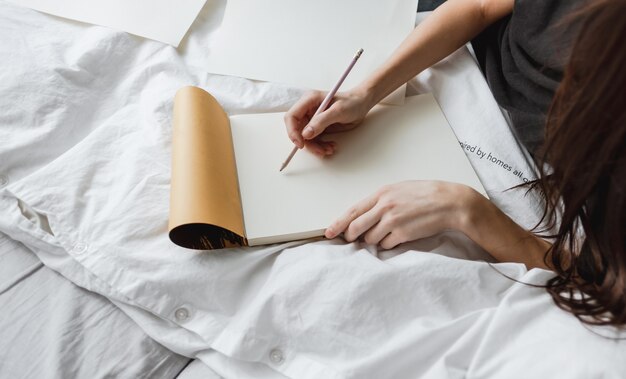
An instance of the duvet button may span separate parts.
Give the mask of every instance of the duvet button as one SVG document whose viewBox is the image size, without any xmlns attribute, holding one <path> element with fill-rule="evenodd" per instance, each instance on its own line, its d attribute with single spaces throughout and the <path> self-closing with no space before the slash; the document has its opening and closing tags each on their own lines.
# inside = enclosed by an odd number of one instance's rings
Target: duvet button
<svg viewBox="0 0 626 379">
<path fill-rule="evenodd" d="M 278 349 L 274 349 L 272 350 L 271 350 L 269 355 L 270 361 L 276 364 L 279 364 L 283 362 L 284 360 L 284 356 L 282 351 Z"/>
<path fill-rule="evenodd" d="M 84 243 L 80 242 L 76 244 L 75 244 L 73 248 L 73 252 L 77 254 L 81 254 L 87 251 L 88 247 L 88 245 Z"/>
<path fill-rule="evenodd" d="M 178 308 L 175 312 L 175 319 L 181 322 L 187 320 L 189 317 L 189 312 L 187 308 L 181 307 L 182 308 Z"/>
<path fill-rule="evenodd" d="M 1 174 L 0 175 L 0 188 L 2 188 L 9 184 L 9 180 L 8 176 Z"/>
</svg>

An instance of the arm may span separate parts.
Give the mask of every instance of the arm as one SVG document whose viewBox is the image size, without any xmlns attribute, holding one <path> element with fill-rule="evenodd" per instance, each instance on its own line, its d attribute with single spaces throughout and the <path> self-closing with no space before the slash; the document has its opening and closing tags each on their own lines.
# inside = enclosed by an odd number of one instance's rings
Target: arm
<svg viewBox="0 0 626 379">
<path fill-rule="evenodd" d="M 359 86 L 359 90 L 367 93 L 372 106 L 422 71 L 446 57 L 472 39 L 488 26 L 512 12 L 515 0 L 448 0 L 438 8 L 418 26 L 411 33 L 386 62 Z"/>
<path fill-rule="evenodd" d="M 358 125 L 372 107 L 390 93 L 425 69 L 446 57 L 478 34 L 489 25 L 513 11 L 514 0 L 448 0 L 412 31 L 386 62 L 367 79 L 354 89 L 336 95 L 332 104 L 327 110 L 312 118 L 313 114 L 325 96 L 323 92 L 315 91 L 302 98 L 285 114 L 285 121 L 289 138 L 300 148 L 306 147 L 317 155 L 333 155 L 335 148 L 334 142 L 327 143 L 314 139 L 332 125 L 329 131 L 344 130 Z"/>
<path fill-rule="evenodd" d="M 499 261 L 524 263 L 528 268 L 539 267 L 545 268 L 543 257 L 551 245 L 519 226 L 487 199 L 469 187 L 455 183 L 428 181 L 407 181 L 384 187 L 375 194 L 359 202 L 329 227 L 325 234 L 327 238 L 333 238 L 342 233 L 345 239 L 350 242 L 362 237 L 367 243 L 380 245 L 383 249 L 390 249 L 401 243 L 431 236 L 446 230 L 457 230 L 462 232 L 488 252 Z"/>
<path fill-rule="evenodd" d="M 518 225 L 491 202 L 476 192 L 472 190 L 467 201 L 464 212 L 465 216 L 461 218 L 461 222 L 458 229 L 488 252 L 500 262 L 516 262 L 523 263 L 530 269 L 535 267 L 548 268 L 544 260 L 544 256 L 551 246 L 551 244 Z"/>
</svg>

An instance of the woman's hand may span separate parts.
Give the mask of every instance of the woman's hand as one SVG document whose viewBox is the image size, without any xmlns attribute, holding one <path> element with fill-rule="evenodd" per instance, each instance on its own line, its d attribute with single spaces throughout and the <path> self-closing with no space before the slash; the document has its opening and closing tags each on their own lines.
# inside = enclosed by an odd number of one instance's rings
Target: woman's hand
<svg viewBox="0 0 626 379">
<path fill-rule="evenodd" d="M 449 229 L 462 229 L 471 204 L 478 198 L 486 199 L 469 187 L 455 183 L 432 181 L 407 181 L 383 187 L 373 195 L 359 202 L 341 217 L 334 222 L 325 232 L 326 238 L 334 238 L 343 232 L 345 238 L 349 243 L 362 236 L 368 244 L 377 244 L 386 249 L 390 249 L 401 243 L 428 237 Z"/>
<path fill-rule="evenodd" d="M 550 243 L 536 236 L 518 225 L 490 201 L 470 187 L 455 183 L 432 181 L 407 181 L 383 187 L 375 194 L 359 202 L 327 228 L 325 234 L 326 238 L 333 238 L 342 233 L 347 241 L 351 242 L 362 236 L 367 243 L 380 245 L 383 249 L 390 249 L 401 243 L 428 237 L 452 229 L 462 232 L 501 262 L 520 262 L 525 264 L 529 269 L 535 267 L 547 268 L 545 257 L 550 247 Z"/>
<path fill-rule="evenodd" d="M 313 116 L 327 94 L 319 91 L 312 91 L 304 96 L 286 113 L 284 118 L 288 135 L 292 142 L 300 148 L 304 148 L 321 157 L 335 154 L 337 144 L 333 141 L 324 141 L 320 139 L 320 135 L 325 132 L 337 132 L 352 129 L 360 123 L 373 105 L 370 96 L 364 91 L 355 89 L 350 91 L 336 94 L 330 106 L 323 112 L 313 117 Z"/>
</svg>

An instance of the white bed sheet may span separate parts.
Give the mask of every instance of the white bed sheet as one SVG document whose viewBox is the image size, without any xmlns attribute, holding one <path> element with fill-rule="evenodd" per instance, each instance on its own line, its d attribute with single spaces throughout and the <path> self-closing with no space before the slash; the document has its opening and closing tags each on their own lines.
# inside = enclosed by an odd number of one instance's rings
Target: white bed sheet
<svg viewBox="0 0 626 379">
<path fill-rule="evenodd" d="M 624 343 L 602 338 L 595 333 L 613 335 L 611 330 L 588 330 L 570 315 L 556 308 L 545 291 L 510 281 L 482 260 L 490 258 L 468 240 L 454 233 L 404 245 L 388 253 L 360 244 L 345 244 L 338 240 L 209 253 L 188 253 L 168 243 L 166 229 L 171 105 L 175 91 L 183 85 L 198 85 L 212 92 L 230 113 L 286 110 L 302 93 L 301 89 L 208 74 L 202 67 L 211 55 L 204 49 L 219 24 L 219 15 L 202 11 L 179 50 L 101 27 L 72 23 L 0 2 L 0 58 L 0 174 L 6 186 L 0 192 L 0 230 L 31 248 L 44 263 L 78 285 L 108 298 L 154 339 L 179 354 L 198 358 L 223 377 L 361 378 L 366 377 L 622 377 L 626 370 Z M 538 204 L 518 191 L 502 191 L 523 179 L 497 164 L 498 159 L 517 168 L 523 177 L 531 177 L 526 158 L 512 136 L 479 71 L 464 48 L 409 83 L 416 92 L 433 92 L 493 200 L 523 226 L 533 226 Z M 496 268 L 521 281 L 542 282 L 551 274 L 541 270 L 526 271 L 521 264 L 497 264 Z M 54 236 L 31 223 L 19 210 L 17 198 L 49 219 Z M 284 359 L 278 363 L 270 359 L 277 348 Z M 185 321 L 176 316 L 183 307 L 188 312 Z M 489 152 L 496 162 L 485 160 Z"/>
<path fill-rule="evenodd" d="M 186 366 L 188 359 L 172 352 L 157 343 L 147 335 L 124 313 L 104 297 L 78 287 L 43 264 L 30 250 L 0 232 L 0 378 L 144 378 L 173 378 Z"/>
</svg>

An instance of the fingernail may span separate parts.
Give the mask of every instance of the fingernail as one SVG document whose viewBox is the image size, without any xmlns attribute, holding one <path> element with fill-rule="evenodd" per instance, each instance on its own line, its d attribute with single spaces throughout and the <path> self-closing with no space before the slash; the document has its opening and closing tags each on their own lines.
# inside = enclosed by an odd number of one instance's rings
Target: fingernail
<svg viewBox="0 0 626 379">
<path fill-rule="evenodd" d="M 325 234 L 326 238 L 331 239 L 335 237 L 335 233 L 333 229 L 329 228 L 327 228 L 325 232 Z"/>
<path fill-rule="evenodd" d="M 311 138 L 313 135 L 313 129 L 311 127 L 307 126 L 303 131 L 302 135 L 306 138 Z"/>
</svg>

